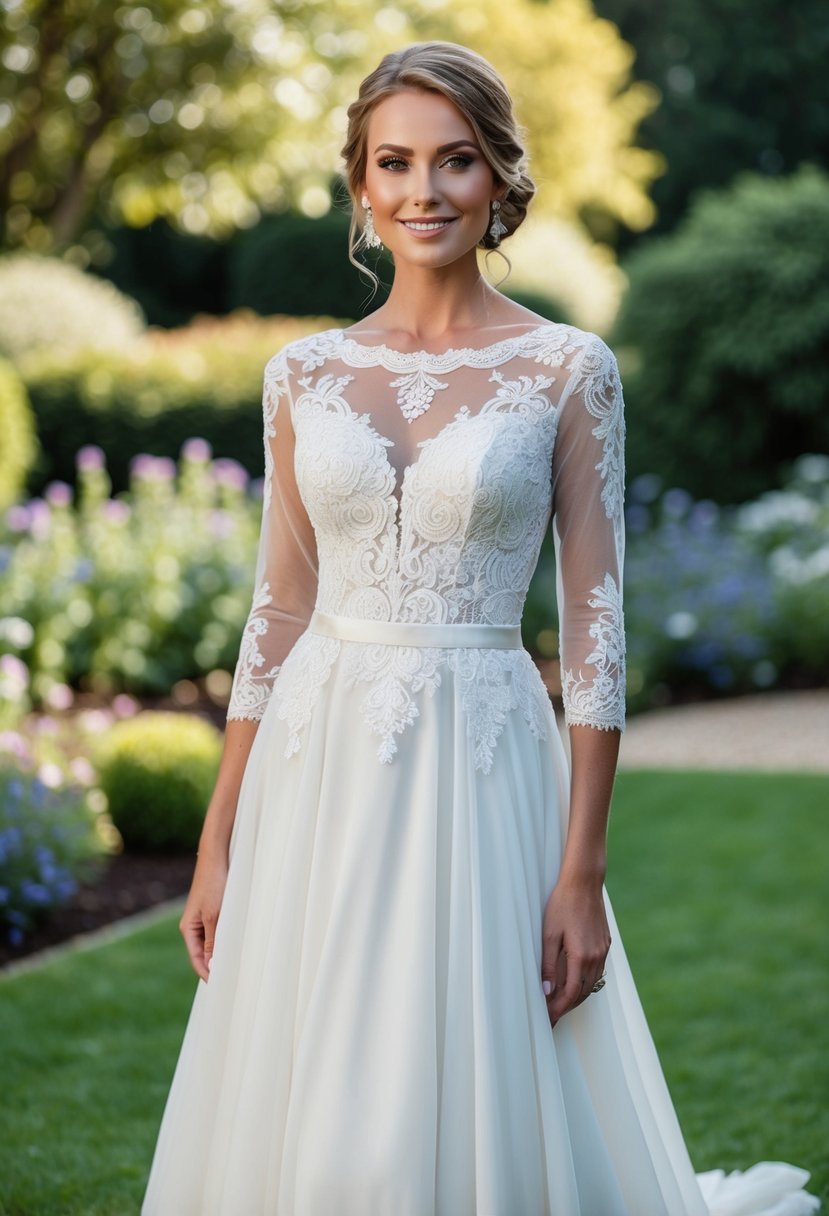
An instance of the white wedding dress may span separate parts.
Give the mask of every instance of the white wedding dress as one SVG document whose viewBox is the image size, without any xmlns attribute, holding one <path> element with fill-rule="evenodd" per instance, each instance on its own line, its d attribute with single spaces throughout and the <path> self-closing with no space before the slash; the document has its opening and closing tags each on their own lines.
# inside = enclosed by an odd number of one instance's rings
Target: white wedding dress
<svg viewBox="0 0 829 1216">
<path fill-rule="evenodd" d="M 694 1174 L 608 902 L 611 935 L 606 986 L 550 1028 L 540 975 L 542 917 L 560 865 L 568 811 L 568 765 L 547 692 L 520 636 L 522 609 L 545 531 L 552 524 L 557 554 L 563 693 L 568 723 L 621 729 L 624 715 L 623 552 L 623 399 L 615 357 L 599 337 L 564 324 L 545 324 L 482 348 L 408 354 L 334 330 L 290 343 L 267 364 L 264 397 L 266 476 L 256 588 L 239 655 L 228 718 L 260 719 L 241 788 L 210 980 L 199 983 L 154 1155 L 142 1216 L 752 1216 L 803 1216 L 820 1206 L 803 1188 L 809 1174 L 783 1163 L 765 1163 L 742 1174 Z"/>
</svg>

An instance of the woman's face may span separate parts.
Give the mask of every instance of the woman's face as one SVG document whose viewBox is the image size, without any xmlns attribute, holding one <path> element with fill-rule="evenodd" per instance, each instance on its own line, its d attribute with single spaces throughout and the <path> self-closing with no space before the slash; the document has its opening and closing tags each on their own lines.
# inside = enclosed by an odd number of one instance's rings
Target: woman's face
<svg viewBox="0 0 829 1216">
<path fill-rule="evenodd" d="M 367 196 L 372 207 L 375 230 L 398 264 L 401 259 L 422 267 L 444 267 L 475 248 L 491 223 L 491 201 L 503 193 L 481 151 L 472 128 L 456 106 L 440 93 L 407 89 L 386 98 L 375 107 L 370 116 L 367 135 L 367 162 L 363 194 Z"/>
</svg>

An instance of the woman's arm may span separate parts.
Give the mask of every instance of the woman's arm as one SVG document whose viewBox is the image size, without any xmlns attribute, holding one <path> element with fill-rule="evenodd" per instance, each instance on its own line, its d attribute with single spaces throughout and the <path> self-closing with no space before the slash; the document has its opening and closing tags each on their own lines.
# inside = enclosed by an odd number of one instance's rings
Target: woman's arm
<svg viewBox="0 0 829 1216">
<path fill-rule="evenodd" d="M 620 739 L 620 731 L 596 730 L 588 726 L 578 725 L 570 727 L 571 761 L 571 793 L 568 832 L 558 879 L 546 905 L 543 926 L 543 953 L 542 980 L 549 983 L 548 1010 L 552 1025 L 591 994 L 591 989 L 601 975 L 611 941 L 604 904 L 603 886 L 607 865 L 607 828 Z"/>
<path fill-rule="evenodd" d="M 625 647 L 622 607 L 622 576 L 624 545 L 624 403 L 615 355 L 600 338 L 589 334 L 583 347 L 576 352 L 559 406 L 559 423 L 553 459 L 553 531 L 556 548 L 562 695 L 571 744 L 571 776 L 568 827 L 559 873 L 545 909 L 543 928 L 542 979 L 552 1024 L 587 997 L 600 976 L 610 944 L 603 886 L 607 865 L 607 827 L 621 731 L 624 725 Z"/>
<path fill-rule="evenodd" d="M 206 812 L 192 885 L 180 926 L 195 972 L 207 980 L 229 863 L 229 846 L 243 777 L 258 726 L 268 704 L 278 672 L 288 652 L 307 625 L 314 608 L 318 583 L 315 535 L 297 487 L 294 465 L 295 439 L 292 421 L 291 374 L 285 349 L 268 363 L 264 377 L 263 408 L 265 470 L 262 517 L 251 608 L 243 631 L 228 708 L 223 751 L 215 786 Z"/>
<path fill-rule="evenodd" d="M 179 925 L 193 967 L 200 979 L 207 980 L 213 951 L 214 937 L 222 901 L 228 866 L 228 853 L 240 788 L 249 755 L 258 727 L 257 720 L 230 720 L 226 725 L 223 751 L 215 785 L 206 813 L 200 838 L 195 869 L 191 887 Z"/>
</svg>

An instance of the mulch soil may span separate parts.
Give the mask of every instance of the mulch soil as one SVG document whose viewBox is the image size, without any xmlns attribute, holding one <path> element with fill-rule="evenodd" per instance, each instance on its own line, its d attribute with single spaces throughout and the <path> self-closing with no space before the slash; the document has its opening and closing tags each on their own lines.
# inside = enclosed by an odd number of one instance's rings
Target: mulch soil
<svg viewBox="0 0 829 1216">
<path fill-rule="evenodd" d="M 30 934 L 18 949 L 0 941 L 0 967 L 45 949 L 68 941 L 77 935 L 88 933 L 163 902 L 187 894 L 192 876 L 195 858 L 190 855 L 139 855 L 123 853 L 108 858 L 96 881 L 81 885 L 73 900 Z"/>
</svg>

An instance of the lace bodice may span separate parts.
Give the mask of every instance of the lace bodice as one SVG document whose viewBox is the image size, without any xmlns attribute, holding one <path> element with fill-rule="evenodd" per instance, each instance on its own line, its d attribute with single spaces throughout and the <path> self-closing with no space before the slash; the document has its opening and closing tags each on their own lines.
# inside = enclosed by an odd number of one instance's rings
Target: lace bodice
<svg viewBox="0 0 829 1216">
<path fill-rule="evenodd" d="M 366 685 L 363 717 L 380 738 L 379 758 L 389 761 L 395 753 L 394 737 L 417 717 L 417 696 L 435 691 L 443 664 L 449 664 L 463 682 L 478 766 L 488 770 L 500 724 L 517 705 L 538 735 L 545 730 L 539 701 L 547 695 L 527 651 L 375 646 L 316 635 L 306 630 L 314 608 L 348 617 L 393 622 L 518 625 L 545 531 L 552 524 L 556 556 L 563 698 L 567 723 L 622 729 L 624 720 L 624 642 L 621 587 L 623 556 L 623 397 L 615 356 L 600 337 L 565 324 L 547 324 L 481 348 L 409 353 L 363 342 L 338 328 L 289 343 L 266 366 L 263 399 L 265 462 L 263 511 L 253 599 L 236 666 L 228 718 L 261 718 L 272 696 L 290 727 L 289 754 L 300 747 L 300 732 L 337 657 L 344 657 L 350 682 Z"/>
</svg>

